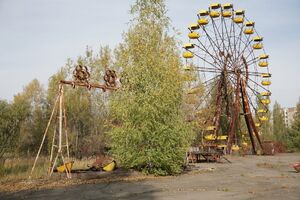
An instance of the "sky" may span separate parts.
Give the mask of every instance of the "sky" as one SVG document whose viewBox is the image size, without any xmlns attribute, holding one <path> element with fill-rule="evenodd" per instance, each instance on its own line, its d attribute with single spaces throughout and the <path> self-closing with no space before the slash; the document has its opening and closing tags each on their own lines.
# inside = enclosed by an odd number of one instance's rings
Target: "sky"
<svg viewBox="0 0 300 200">
<path fill-rule="evenodd" d="M 25 85 L 36 77 L 46 88 L 50 76 L 57 72 L 66 62 L 68 58 L 75 59 L 79 56 L 84 54 L 87 45 L 97 51 L 101 45 L 108 45 L 113 48 L 122 41 L 122 35 L 128 28 L 128 23 L 131 18 L 129 8 L 136 0 L 116 0 L 112 1 L 102 0 L 0 0 L 0 72 L 2 76 L 0 80 L 0 99 L 12 100 L 14 95 L 22 91 Z M 272 102 L 277 101 L 284 107 L 293 107 L 299 101 L 300 93 L 300 66 L 299 62 L 300 50 L 300 0 L 240 0 L 226 1 L 220 0 L 219 3 L 233 3 L 235 9 L 246 9 L 246 17 L 256 22 L 255 26 L 260 35 L 264 37 L 264 46 L 266 51 L 270 56 L 270 71 L 272 75 L 272 84 L 270 88 L 272 92 Z M 166 5 L 168 10 L 167 14 L 171 20 L 172 24 L 181 34 L 177 35 L 178 39 L 184 43 L 187 39 L 187 26 L 197 19 L 196 14 L 201 9 L 206 9 L 212 1 L 204 0 L 167 0 Z"/>
</svg>

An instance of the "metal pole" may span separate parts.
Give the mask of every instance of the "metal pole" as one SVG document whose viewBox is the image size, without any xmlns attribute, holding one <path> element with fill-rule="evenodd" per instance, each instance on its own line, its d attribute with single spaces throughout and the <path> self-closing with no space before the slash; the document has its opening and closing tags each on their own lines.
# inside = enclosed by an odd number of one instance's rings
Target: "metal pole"
<svg viewBox="0 0 300 200">
<path fill-rule="evenodd" d="M 63 87 L 61 84 L 60 88 L 60 92 L 59 105 L 59 140 L 58 153 L 61 153 L 62 151 L 62 121 L 63 117 L 62 113 L 62 109 L 63 93 Z"/>
</svg>

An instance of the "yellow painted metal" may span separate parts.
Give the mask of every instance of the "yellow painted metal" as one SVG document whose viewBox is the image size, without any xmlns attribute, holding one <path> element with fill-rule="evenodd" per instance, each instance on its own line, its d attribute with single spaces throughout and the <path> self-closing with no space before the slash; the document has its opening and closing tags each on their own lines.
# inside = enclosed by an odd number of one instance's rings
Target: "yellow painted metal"
<svg viewBox="0 0 300 200">
<path fill-rule="evenodd" d="M 205 129 L 208 131 L 212 131 L 216 129 L 216 126 L 209 126 Z"/>
<path fill-rule="evenodd" d="M 263 96 L 271 96 L 271 92 L 267 91 L 265 92 L 261 92 L 260 95 Z"/>
<path fill-rule="evenodd" d="M 261 103 L 265 105 L 267 105 L 271 103 L 270 99 L 261 99 Z"/>
<path fill-rule="evenodd" d="M 201 25 L 207 25 L 208 23 L 208 19 L 202 18 L 201 17 L 198 21 L 198 24 Z"/>
<path fill-rule="evenodd" d="M 265 59 L 269 58 L 269 55 L 265 54 L 261 54 L 260 56 L 259 54 L 259 59 Z"/>
<path fill-rule="evenodd" d="M 262 49 L 263 48 L 263 44 L 261 43 L 257 43 L 253 45 L 253 49 Z"/>
<path fill-rule="evenodd" d="M 183 57 L 186 58 L 193 58 L 194 56 L 192 52 L 188 51 L 187 51 L 183 53 Z"/>
<path fill-rule="evenodd" d="M 231 147 L 232 151 L 238 151 L 240 149 L 238 145 L 232 145 L 232 149 Z"/>
<path fill-rule="evenodd" d="M 248 28 L 244 30 L 244 34 L 245 34 L 249 35 L 254 33 L 254 29 L 252 28 Z"/>
<path fill-rule="evenodd" d="M 267 110 L 263 109 L 259 109 L 258 108 L 257 113 L 267 113 Z"/>
<path fill-rule="evenodd" d="M 192 67 L 190 66 L 185 66 L 182 68 L 186 71 L 191 71 L 192 69 Z"/>
<path fill-rule="evenodd" d="M 216 11 L 211 11 L 210 13 L 210 17 L 215 18 L 219 17 L 220 16 L 220 12 Z"/>
<path fill-rule="evenodd" d="M 255 22 L 251 21 L 249 21 L 245 23 L 245 26 L 249 27 L 253 27 L 255 24 Z"/>
<path fill-rule="evenodd" d="M 248 143 L 246 142 L 242 142 L 243 147 L 244 146 L 248 146 Z"/>
<path fill-rule="evenodd" d="M 222 5 L 224 9 L 228 9 L 233 8 L 233 4 L 229 3 L 226 3 Z"/>
<path fill-rule="evenodd" d="M 74 162 L 73 161 L 71 162 L 65 163 L 65 164 L 58 167 L 57 166 L 57 171 L 61 173 L 66 172 L 66 168 L 68 172 L 71 172 L 72 167 Z"/>
<path fill-rule="evenodd" d="M 232 20 L 236 23 L 239 24 L 239 23 L 243 23 L 244 21 L 244 17 L 236 17 Z"/>
<path fill-rule="evenodd" d="M 209 11 L 207 10 L 200 10 L 198 14 L 201 16 L 207 16 L 209 13 Z"/>
<path fill-rule="evenodd" d="M 259 42 L 263 41 L 263 37 L 257 36 L 253 38 L 254 43 L 255 42 Z"/>
<path fill-rule="evenodd" d="M 201 92 L 202 88 L 200 87 L 196 87 L 191 89 L 188 91 L 188 94 L 199 94 Z"/>
<path fill-rule="evenodd" d="M 267 80 L 263 80 L 261 83 L 262 85 L 267 86 L 271 85 L 271 81 Z"/>
<path fill-rule="evenodd" d="M 261 77 L 266 78 L 270 78 L 272 75 L 273 74 L 267 73 L 261 73 Z"/>
<path fill-rule="evenodd" d="M 226 17 L 231 17 L 232 16 L 232 12 L 230 11 L 223 11 L 222 14 L 223 17 L 228 18 Z"/>
<path fill-rule="evenodd" d="M 210 5 L 211 9 L 217 9 L 221 7 L 221 4 L 219 3 L 213 3 L 211 4 Z"/>
<path fill-rule="evenodd" d="M 196 30 L 200 28 L 198 24 L 196 23 L 192 23 L 194 24 L 190 24 L 189 28 L 192 30 Z"/>
<path fill-rule="evenodd" d="M 268 117 L 264 116 L 260 117 L 259 116 L 259 120 L 263 122 L 268 121 L 270 119 Z"/>
<path fill-rule="evenodd" d="M 192 32 L 188 34 L 188 37 L 191 39 L 198 39 L 200 37 L 199 33 L 196 32 Z"/>
<path fill-rule="evenodd" d="M 116 163 L 117 162 L 113 161 L 107 165 L 104 167 L 103 166 L 103 170 L 109 172 L 109 171 L 113 171 L 116 167 Z"/>
<path fill-rule="evenodd" d="M 244 15 L 245 11 L 243 10 L 236 10 L 235 13 L 237 15 Z"/>
<path fill-rule="evenodd" d="M 261 67 L 267 67 L 268 66 L 268 62 L 266 61 L 261 61 L 257 64 Z"/>
<path fill-rule="evenodd" d="M 219 140 L 227 140 L 228 138 L 228 136 L 226 135 L 221 135 L 216 138 Z"/>
<path fill-rule="evenodd" d="M 188 43 L 184 44 L 183 48 L 187 49 L 191 49 L 194 48 L 195 45 L 191 43 Z"/>
<path fill-rule="evenodd" d="M 260 127 L 262 125 L 259 123 L 255 123 L 256 128 L 257 127 Z"/>
<path fill-rule="evenodd" d="M 212 134 L 204 136 L 205 139 L 208 140 L 216 140 L 216 136 Z"/>
</svg>

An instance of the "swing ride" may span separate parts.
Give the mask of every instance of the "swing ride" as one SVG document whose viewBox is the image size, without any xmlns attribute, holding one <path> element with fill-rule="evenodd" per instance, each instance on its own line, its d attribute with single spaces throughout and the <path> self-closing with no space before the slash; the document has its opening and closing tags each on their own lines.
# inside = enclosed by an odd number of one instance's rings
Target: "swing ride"
<svg viewBox="0 0 300 200">
<path fill-rule="evenodd" d="M 117 77 L 115 71 L 107 69 L 105 73 L 104 78 L 105 84 L 91 83 L 89 82 L 90 74 L 87 67 L 79 65 L 74 68 L 73 74 L 73 81 L 65 80 L 61 80 L 59 83 L 59 90 L 58 95 L 54 103 L 53 109 L 51 113 L 50 118 L 47 125 L 37 154 L 31 171 L 31 176 L 34 170 L 46 137 L 49 131 L 49 127 L 53 121 L 55 122 L 54 127 L 55 125 L 54 132 L 52 137 L 51 152 L 50 150 L 49 168 L 48 173 L 50 177 L 54 171 L 65 172 L 68 178 L 71 178 L 71 172 L 72 166 L 74 162 L 70 160 L 68 136 L 67 121 L 66 112 L 64 104 L 64 85 L 69 85 L 74 88 L 79 87 L 84 87 L 90 90 L 93 88 L 100 89 L 104 92 L 108 90 L 117 90 L 116 83 Z M 111 162 L 113 163 L 108 164 L 104 170 L 111 170 L 115 166 L 115 162 Z M 58 119 L 58 123 L 56 120 L 53 119 Z"/>
<path fill-rule="evenodd" d="M 249 140 L 251 144 L 251 153 L 256 154 L 264 150 L 261 138 L 260 126 L 268 120 L 268 104 L 270 104 L 270 97 L 271 93 L 268 87 L 271 85 L 268 59 L 270 58 L 265 52 L 263 44 L 263 38 L 256 31 L 254 22 L 247 19 L 244 10 L 235 10 L 232 4 L 227 3 L 222 5 L 218 3 L 210 4 L 208 10 L 200 10 L 197 16 L 197 23 L 193 23 L 188 27 L 189 31 L 188 35 L 189 43 L 183 45 L 184 50 L 183 55 L 186 61 L 184 69 L 187 73 L 191 73 L 196 72 L 198 78 L 188 83 L 190 88 L 188 95 L 194 95 L 198 88 L 204 92 L 193 106 L 198 111 L 193 118 L 197 119 L 197 115 L 202 113 L 209 109 L 209 114 L 205 113 L 204 120 L 198 122 L 202 128 L 201 137 L 202 135 L 201 148 L 207 151 L 211 149 L 220 149 L 229 154 L 233 151 L 237 151 L 243 145 L 247 145 Z"/>
</svg>

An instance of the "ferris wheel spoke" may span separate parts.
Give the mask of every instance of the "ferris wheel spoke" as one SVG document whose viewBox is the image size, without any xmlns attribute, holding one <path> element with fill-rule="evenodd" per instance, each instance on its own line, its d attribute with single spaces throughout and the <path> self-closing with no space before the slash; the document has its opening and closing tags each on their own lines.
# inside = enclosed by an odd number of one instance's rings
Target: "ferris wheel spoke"
<svg viewBox="0 0 300 200">
<path fill-rule="evenodd" d="M 197 47 L 201 50 L 207 53 L 212 59 L 217 60 L 221 63 L 223 62 L 217 57 L 211 54 L 207 48 L 206 48 L 204 44 L 202 44 L 202 43 L 198 38 L 199 44 L 202 46 L 200 46 L 196 44 L 194 45 Z"/>
<path fill-rule="evenodd" d="M 271 91 L 267 89 L 256 82 L 254 81 L 250 78 L 247 79 L 249 80 L 254 84 L 262 89 L 267 92 L 269 92 Z"/>
<path fill-rule="evenodd" d="M 216 45 L 214 41 L 207 32 L 205 28 L 206 27 L 201 26 L 203 31 L 204 31 L 213 49 L 215 53 L 215 55 L 219 55 L 220 50 L 218 45 Z M 219 52 L 217 52 L 214 47 L 217 47 L 219 51 Z M 221 60 L 221 64 L 222 63 L 225 61 Z"/>
<path fill-rule="evenodd" d="M 269 109 L 267 105 L 262 104 L 261 100 L 259 99 L 261 99 L 258 92 L 254 89 L 248 85 L 247 84 L 247 88 L 249 88 L 252 93 L 253 93 L 257 100 L 259 100 L 259 101 L 264 108 L 265 109 L 268 111 Z"/>
<path fill-rule="evenodd" d="M 212 63 L 207 60 L 208 59 L 203 58 L 199 55 L 195 53 L 194 54 L 194 55 L 202 60 L 206 63 L 210 65 L 216 69 L 221 69 L 219 67 Z"/>
</svg>

